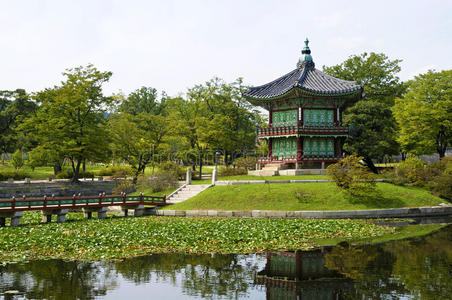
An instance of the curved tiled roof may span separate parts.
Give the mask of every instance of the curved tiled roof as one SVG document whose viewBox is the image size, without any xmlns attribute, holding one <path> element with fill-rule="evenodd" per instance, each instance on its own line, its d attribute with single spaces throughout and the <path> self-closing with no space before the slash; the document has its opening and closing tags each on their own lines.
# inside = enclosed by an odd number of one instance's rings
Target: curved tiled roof
<svg viewBox="0 0 452 300">
<path fill-rule="evenodd" d="M 363 88 L 354 81 L 348 81 L 339 79 L 315 69 L 315 64 L 311 61 L 306 61 L 298 65 L 296 69 L 277 79 L 271 82 L 261 86 L 253 87 L 243 94 L 246 98 L 263 99 L 267 99 L 276 98 L 289 92 L 291 89 L 298 88 L 312 94 L 323 95 L 341 95 L 354 93 L 359 91 Z"/>
</svg>

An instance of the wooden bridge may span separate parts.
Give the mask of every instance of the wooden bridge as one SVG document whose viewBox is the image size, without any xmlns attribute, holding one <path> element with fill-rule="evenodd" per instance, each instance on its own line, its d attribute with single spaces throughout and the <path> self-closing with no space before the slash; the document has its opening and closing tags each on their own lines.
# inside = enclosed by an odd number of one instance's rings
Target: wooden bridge
<svg viewBox="0 0 452 300">
<path fill-rule="evenodd" d="M 141 216 L 145 214 L 145 205 L 154 206 L 161 206 L 170 205 L 166 201 L 166 196 L 146 196 L 141 194 L 136 196 L 129 196 L 125 194 L 117 195 L 102 195 L 96 196 L 87 196 L 57 197 L 29 198 L 24 197 L 20 198 L 0 199 L 0 227 L 6 226 L 6 218 L 11 218 L 11 226 L 19 226 L 23 211 L 33 211 L 38 210 L 42 211 L 44 222 L 51 222 L 51 215 L 57 215 L 57 222 L 65 222 L 67 212 L 70 210 L 82 209 L 85 214 L 88 218 L 92 218 L 92 212 L 97 212 L 99 219 L 106 218 L 106 213 L 109 206 L 120 206 L 126 216 L 127 216 L 129 208 L 134 210 L 134 216 Z"/>
</svg>

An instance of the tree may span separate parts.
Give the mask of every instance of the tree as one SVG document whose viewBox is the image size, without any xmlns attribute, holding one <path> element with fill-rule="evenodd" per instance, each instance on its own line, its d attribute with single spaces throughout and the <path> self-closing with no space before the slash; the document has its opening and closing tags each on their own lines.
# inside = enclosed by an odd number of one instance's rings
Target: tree
<svg viewBox="0 0 452 300">
<path fill-rule="evenodd" d="M 395 98 L 401 95 L 406 88 L 397 75 L 402 68 L 398 65 L 403 61 L 399 59 L 391 60 L 383 53 L 364 53 L 360 55 L 352 55 L 342 63 L 334 66 L 329 67 L 323 66 L 323 71 L 335 77 L 346 80 L 355 81 L 364 86 L 365 100 L 376 100 L 392 106 Z"/>
<path fill-rule="evenodd" d="M 347 110 L 343 120 L 344 125 L 350 126 L 350 134 L 344 145 L 344 150 L 349 153 L 356 153 L 361 156 L 366 164 L 374 173 L 378 173 L 377 169 L 374 165 L 372 159 L 381 158 L 386 155 L 397 153 L 398 146 L 395 140 L 396 132 L 395 124 L 391 109 L 385 104 L 374 101 L 360 101 Z"/>
<path fill-rule="evenodd" d="M 109 131 L 112 138 L 112 148 L 118 156 L 129 163 L 136 172 L 132 182 L 136 183 L 139 174 L 144 173 L 145 169 L 151 161 L 161 150 L 169 131 L 166 108 L 166 97 L 164 92 L 160 102 L 157 98 L 157 90 L 151 87 L 141 87 L 128 95 L 119 106 L 119 113 L 111 117 L 109 125 Z"/>
<path fill-rule="evenodd" d="M 70 69 L 62 74 L 67 78 L 60 85 L 37 93 L 35 99 L 40 105 L 39 109 L 35 116 L 30 119 L 30 126 L 35 129 L 34 134 L 42 149 L 62 155 L 70 159 L 73 173 L 72 182 L 77 183 L 81 164 L 85 160 L 96 160 L 101 161 L 105 160 L 108 147 L 108 137 L 106 130 L 105 113 L 115 100 L 111 97 L 105 97 L 102 92 L 102 84 L 108 81 L 112 74 L 111 72 L 101 72 L 92 65 Z"/>
<path fill-rule="evenodd" d="M 139 174 L 144 172 L 146 167 L 151 161 L 154 156 L 160 149 L 168 132 L 167 122 L 164 116 L 160 115 L 152 115 L 144 113 L 135 116 L 125 113 L 121 113 L 111 117 L 109 124 L 109 131 L 112 141 L 112 148 L 117 156 L 125 160 L 135 171 L 135 175 L 133 179 L 133 183 L 137 183 L 137 178 Z"/>
<path fill-rule="evenodd" d="M 427 154 L 438 153 L 440 157 L 444 157 L 447 146 L 452 145 L 452 70 L 437 72 L 431 70 L 426 73 L 416 76 L 414 80 L 409 83 L 407 92 L 403 98 L 397 98 L 393 109 L 395 117 L 400 129 L 398 140 L 404 150 L 417 155 L 422 154 Z"/>
<path fill-rule="evenodd" d="M 131 114 L 132 115 L 137 115 L 141 113 L 145 113 L 155 115 L 160 115 L 165 114 L 165 108 L 166 96 L 165 92 L 162 92 L 162 97 L 158 102 L 158 93 L 156 89 L 151 87 L 142 87 L 132 92 L 128 95 L 127 100 L 122 102 L 119 107 L 119 111 Z"/>
<path fill-rule="evenodd" d="M 12 152 L 17 149 L 18 139 L 18 127 L 28 115 L 36 109 L 36 104 L 30 100 L 29 95 L 22 89 L 17 89 L 14 91 L 0 91 L 0 154 L 5 153 Z"/>
<path fill-rule="evenodd" d="M 346 80 L 354 80 L 364 86 L 365 97 L 349 106 L 344 112 L 344 125 L 351 126 L 351 132 L 350 137 L 346 139 L 344 146 L 344 150 L 349 153 L 356 153 L 362 157 L 367 165 L 373 172 L 377 173 L 377 169 L 371 160 L 398 153 L 398 145 L 395 139 L 396 124 L 391 111 L 395 98 L 401 96 L 405 89 L 404 84 L 399 81 L 397 74 L 400 70 L 399 64 L 401 60 L 391 60 L 384 54 L 371 53 L 352 56 L 342 63 L 338 65 L 330 67 L 323 67 L 324 71 L 333 76 Z"/>
</svg>

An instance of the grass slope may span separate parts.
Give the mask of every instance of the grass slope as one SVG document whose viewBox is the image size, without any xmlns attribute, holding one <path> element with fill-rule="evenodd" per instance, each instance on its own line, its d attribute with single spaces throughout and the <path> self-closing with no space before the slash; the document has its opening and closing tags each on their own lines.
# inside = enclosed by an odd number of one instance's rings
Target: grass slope
<svg viewBox="0 0 452 300">
<path fill-rule="evenodd" d="M 439 204 L 445 201 L 432 195 L 426 190 L 415 187 L 406 187 L 398 186 L 387 183 L 377 183 L 377 194 L 361 199 L 351 199 L 342 193 L 338 191 L 334 183 L 300 183 L 298 184 L 255 184 L 228 186 L 215 186 L 184 202 L 167 207 L 166 209 L 188 210 L 195 209 L 240 210 L 348 210 L 367 209 L 413 207 Z"/>
</svg>

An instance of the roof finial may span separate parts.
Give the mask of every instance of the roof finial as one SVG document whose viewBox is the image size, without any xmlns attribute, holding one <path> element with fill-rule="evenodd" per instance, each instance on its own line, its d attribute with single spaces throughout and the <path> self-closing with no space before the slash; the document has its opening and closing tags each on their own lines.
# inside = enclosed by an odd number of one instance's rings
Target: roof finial
<svg viewBox="0 0 452 300">
<path fill-rule="evenodd" d="M 309 44 L 309 41 L 307 37 L 305 41 L 304 40 L 305 46 L 301 52 L 302 54 L 299 60 L 299 65 L 304 62 L 307 61 L 312 61 L 311 51 L 308 44 Z"/>
</svg>

